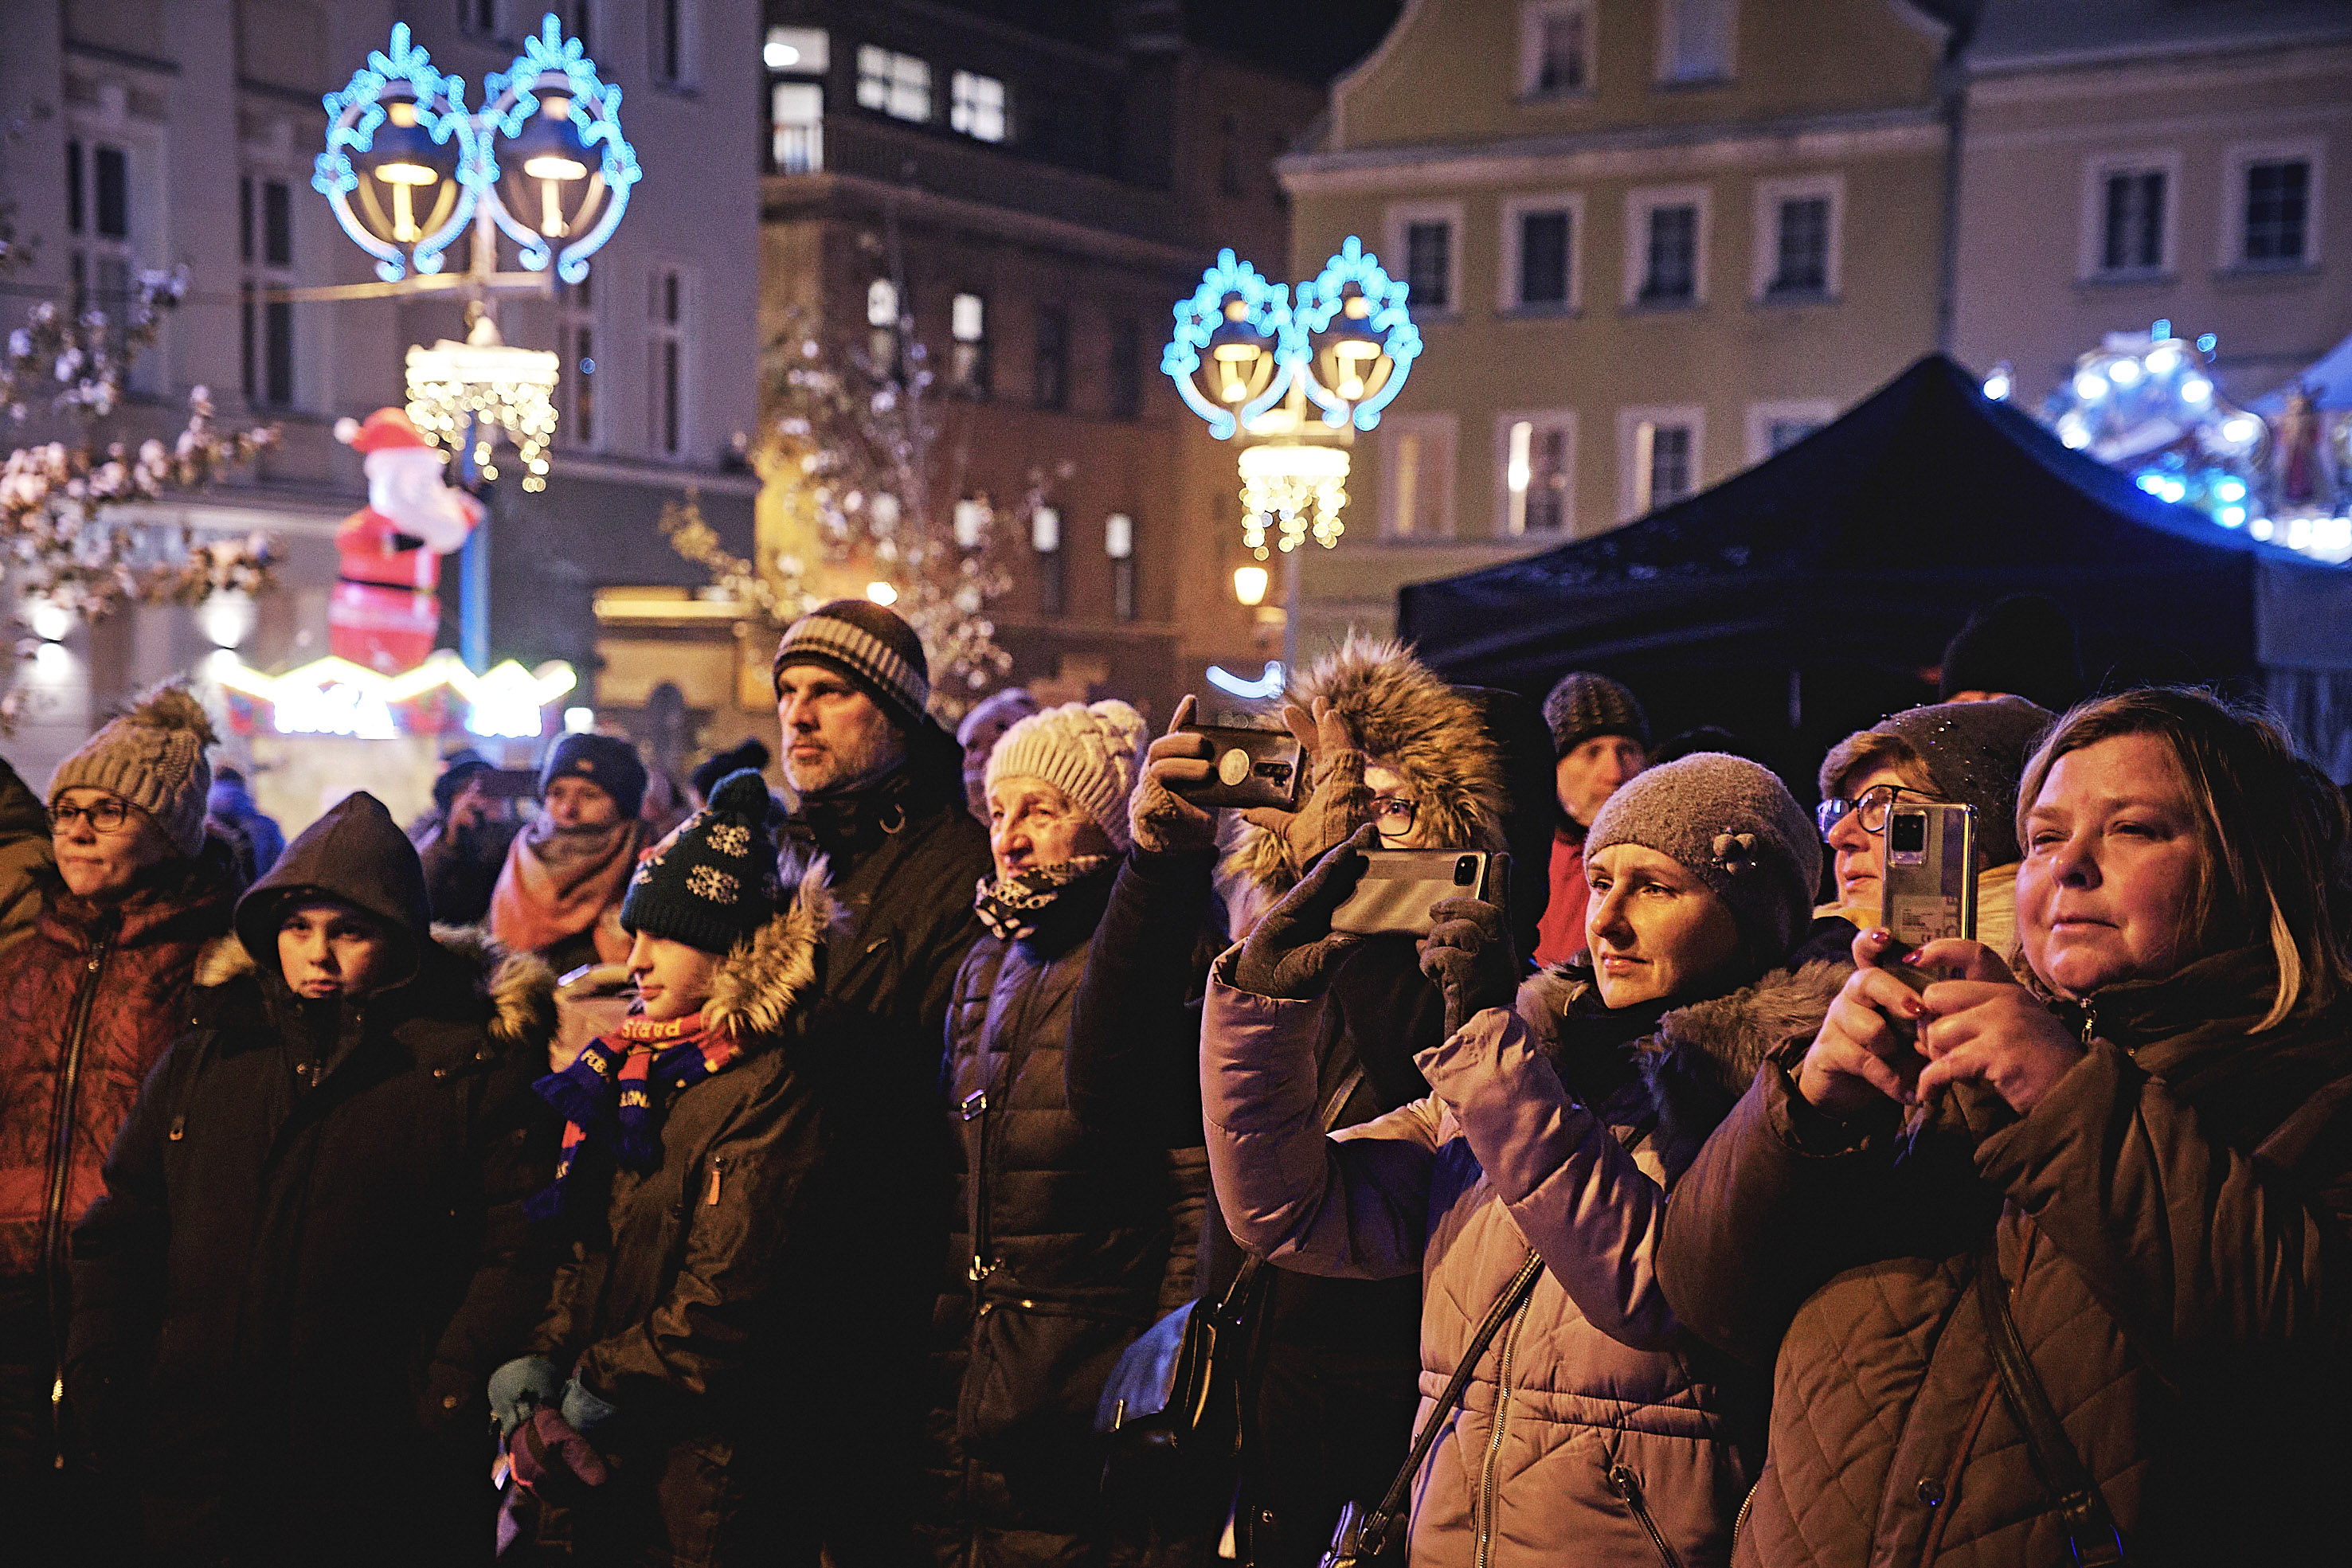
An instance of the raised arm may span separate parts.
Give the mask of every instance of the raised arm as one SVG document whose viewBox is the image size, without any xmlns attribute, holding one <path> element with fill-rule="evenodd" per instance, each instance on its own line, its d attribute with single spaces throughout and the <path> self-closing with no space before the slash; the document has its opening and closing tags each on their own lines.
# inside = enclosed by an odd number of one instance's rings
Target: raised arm
<svg viewBox="0 0 2352 1568">
<path fill-rule="evenodd" d="M 1152 853 L 1139 847 L 1119 869 L 1103 918 L 1093 937 L 1074 1003 L 1065 1071 L 1069 1104 L 1081 1122 L 1100 1131 L 1144 1136 L 1172 1149 L 1196 1145 L 1202 1140 L 1199 1095 L 1200 1007 L 1194 999 L 1197 942 L 1211 904 L 1214 848 Z"/>
</svg>

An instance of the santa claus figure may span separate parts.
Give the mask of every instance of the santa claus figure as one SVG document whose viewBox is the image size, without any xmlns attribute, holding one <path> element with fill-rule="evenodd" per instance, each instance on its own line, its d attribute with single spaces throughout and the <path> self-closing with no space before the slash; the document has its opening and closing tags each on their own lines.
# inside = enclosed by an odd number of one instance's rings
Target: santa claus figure
<svg viewBox="0 0 2352 1568">
<path fill-rule="evenodd" d="M 438 622 L 437 584 L 440 556 L 458 550 L 485 511 L 475 497 L 445 483 L 446 455 L 424 437 L 403 410 L 384 407 L 362 423 L 339 421 L 336 436 L 363 454 L 370 504 L 343 521 L 337 534 L 341 574 L 330 603 L 331 652 L 339 656 L 386 674 L 417 666 L 433 651 Z"/>
</svg>

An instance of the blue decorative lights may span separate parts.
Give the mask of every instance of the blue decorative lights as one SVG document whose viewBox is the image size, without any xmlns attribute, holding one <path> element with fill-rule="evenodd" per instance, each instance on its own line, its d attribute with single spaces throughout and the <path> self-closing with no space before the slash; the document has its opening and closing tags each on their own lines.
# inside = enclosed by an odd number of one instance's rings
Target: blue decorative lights
<svg viewBox="0 0 2352 1568">
<path fill-rule="evenodd" d="M 1317 278 L 1300 287 L 1286 356 L 1303 374 L 1304 390 L 1323 411 L 1324 423 L 1338 429 L 1352 421 L 1357 429 L 1368 432 L 1376 426 L 1381 412 L 1399 392 L 1423 345 L 1408 310 L 1409 284 L 1391 278 L 1373 254 L 1363 252 L 1359 238 L 1350 235 Z"/>
<path fill-rule="evenodd" d="M 588 273 L 587 259 L 609 239 L 625 211 L 631 188 L 642 175 L 634 151 L 622 134 L 617 116 L 622 95 L 619 86 L 603 83 L 578 39 L 563 37 L 556 16 L 549 14 L 507 71 L 486 78 L 484 119 L 492 135 L 482 163 L 484 187 L 497 193 L 490 208 L 495 223 L 521 246 L 520 261 L 530 271 L 545 270 L 552 256 L 559 278 L 578 284 Z M 550 241 L 572 238 L 557 254 Z"/>
<path fill-rule="evenodd" d="M 1175 306 L 1176 332 L 1163 352 L 1161 370 L 1173 379 L 1185 402 L 1208 423 L 1213 437 L 1223 441 L 1280 402 L 1288 388 L 1290 371 L 1282 352 L 1292 320 L 1287 285 L 1271 284 L 1230 248 L 1223 249 L 1193 296 Z"/>
<path fill-rule="evenodd" d="M 397 281 L 411 269 L 426 276 L 440 271 L 444 251 L 472 218 L 477 192 L 465 175 L 480 152 L 473 120 L 464 108 L 464 82 L 434 68 L 427 51 L 415 46 L 405 22 L 393 27 L 390 51 L 373 51 L 344 89 L 322 99 L 330 122 L 326 150 L 315 160 L 312 186 L 330 200 L 340 224 L 362 247 L 378 258 L 375 270 L 387 282 Z"/>
</svg>

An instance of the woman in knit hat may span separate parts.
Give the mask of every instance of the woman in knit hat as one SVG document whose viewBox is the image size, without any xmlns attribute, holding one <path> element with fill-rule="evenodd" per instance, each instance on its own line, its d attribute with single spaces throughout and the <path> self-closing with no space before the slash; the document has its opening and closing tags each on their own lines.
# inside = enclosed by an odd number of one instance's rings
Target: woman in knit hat
<svg viewBox="0 0 2352 1568">
<path fill-rule="evenodd" d="M 589 1563 L 814 1563 L 814 1545 L 798 1533 L 813 1500 L 793 1484 L 809 1469 L 803 1445 L 823 1421 L 810 1400 L 812 1335 L 796 1332 L 787 1292 L 799 1266 L 823 1249 L 807 1200 L 815 1187 L 821 1121 L 809 1079 L 783 1048 L 814 989 L 828 908 L 820 863 L 790 909 L 779 915 L 767 789 L 759 773 L 744 768 L 718 783 L 708 805 L 655 849 L 635 870 L 621 909 L 636 1000 L 625 1022 L 536 1087 L 568 1119 L 554 1185 L 531 1201 L 532 1215 L 575 1243 L 525 1356 L 500 1368 L 489 1386 L 515 1479 L 538 1505 L 515 1501 L 509 1516 Z"/>
<path fill-rule="evenodd" d="M 978 912 L 986 930 L 961 967 L 948 1023 L 948 1134 L 957 1150 L 951 1274 L 941 1281 L 934 1350 L 941 1375 L 928 1432 L 932 1488 L 919 1522 L 942 1565 L 974 1568 L 1100 1561 L 1115 1543 L 1100 1502 L 1101 1455 L 1090 1418 L 1107 1374 L 1139 1329 L 1188 1298 L 1203 1171 L 1197 1147 L 1188 1161 L 1154 1141 L 1090 1131 L 1071 1111 L 1064 1076 L 1073 1001 L 1120 863 L 1131 846 L 1128 802 L 1148 733 L 1139 714 L 1120 701 L 1052 707 L 1013 725 L 990 755 L 985 776 L 995 874 L 978 887 Z"/>
<path fill-rule="evenodd" d="M 213 732 L 202 706 L 183 689 L 164 687 L 103 727 L 54 771 L 40 831 L 55 857 L 28 873 L 38 911 L 27 934 L 6 949 L 6 984 L 0 991 L 0 1494 L 25 1497 L 26 1560 L 49 1560 L 50 1529 L 70 1528 L 48 1507 L 75 1472 L 79 1456 L 59 1456 L 64 1432 L 52 1402 L 68 1332 L 67 1236 L 101 1189 L 101 1166 L 144 1076 L 187 1022 L 188 999 L 204 952 L 226 948 L 236 889 L 219 864 L 202 855 Z"/>
<path fill-rule="evenodd" d="M 1612 793 L 1586 837 L 1588 956 L 1518 987 L 1519 966 L 1502 910 L 1471 898 L 1441 902 L 1422 963 L 1445 994 L 1448 1038 L 1415 1058 L 1433 1092 L 1412 1105 L 1325 1138 L 1311 1117 L 1318 998 L 1338 954 L 1355 939 L 1330 931 L 1331 914 L 1360 877 L 1369 829 L 1321 863 L 1213 971 L 1202 1034 L 1203 1099 L 1215 1195 L 1236 1238 L 1283 1269 L 1337 1275 L 1419 1277 L 1423 1299 L 1419 1427 L 1436 1434 L 1411 1489 L 1410 1555 L 1418 1568 L 1538 1561 L 1627 1566 L 1727 1562 L 1736 1511 L 1760 1466 L 1763 1404 L 1757 1376 L 1689 1338 L 1656 1289 L 1652 1263 L 1670 1188 L 1771 1051 L 1812 1034 L 1843 977 L 1842 966 L 1782 967 L 1807 922 L 1820 848 L 1802 810 L 1771 772 L 1739 758 L 1701 753 L 1642 774 Z M 1435 1410 L 1429 1392 L 1448 1380 L 1475 1326 L 1517 1289 L 1528 1292 L 1474 1366 L 1458 1413 Z"/>
</svg>

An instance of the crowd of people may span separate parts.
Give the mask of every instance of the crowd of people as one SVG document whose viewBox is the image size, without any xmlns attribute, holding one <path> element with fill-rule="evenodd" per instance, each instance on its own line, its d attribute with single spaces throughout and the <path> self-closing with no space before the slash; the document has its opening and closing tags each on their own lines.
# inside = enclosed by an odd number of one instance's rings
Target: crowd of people
<svg viewBox="0 0 2352 1568">
<path fill-rule="evenodd" d="M 0 771 L 0 1537 L 21 1563 L 800 1564 L 802 1568 L 1519 1568 L 1528 1564 L 2197 1563 L 2335 1557 L 2352 1238 L 2352 836 L 2344 794 L 2263 713 L 2200 689 L 2080 693 L 2071 649 L 2022 634 L 2049 607 L 2001 605 L 1954 642 L 1939 703 L 1887 716 L 1820 759 L 1816 810 L 1720 730 L 1656 740 L 1637 695 L 1602 674 L 1569 673 L 1543 701 L 1448 684 L 1402 645 L 1356 636 L 1294 679 L 1279 718 L 1304 761 L 1292 802 L 1227 810 L 1189 696 L 1157 737 L 1129 705 L 998 695 L 943 729 L 918 637 L 888 609 L 842 600 L 794 622 L 775 653 L 778 747 L 750 741 L 696 771 L 689 811 L 625 737 L 566 734 L 526 776 L 461 752 L 406 827 L 361 789 L 285 843 L 184 690 L 160 690 L 92 736 L 37 795 Z M 1898 945 L 1880 913 L 1897 806 L 1970 809 L 1976 936 Z M 1383 849 L 1486 853 L 1497 874 L 1434 902 L 1423 931 L 1360 933 L 1343 913 Z"/>
</svg>

